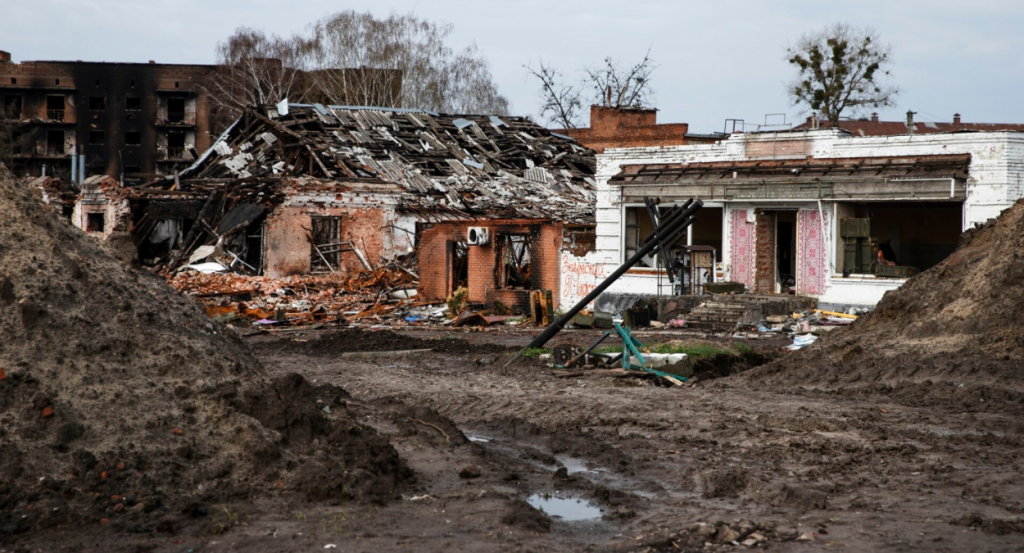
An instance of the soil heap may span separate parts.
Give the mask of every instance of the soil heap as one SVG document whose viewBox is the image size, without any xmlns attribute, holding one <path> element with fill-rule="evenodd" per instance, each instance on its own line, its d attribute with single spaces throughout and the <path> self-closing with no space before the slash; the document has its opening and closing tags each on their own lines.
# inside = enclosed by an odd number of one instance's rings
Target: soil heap
<svg viewBox="0 0 1024 553">
<path fill-rule="evenodd" d="M 180 511 L 196 512 L 202 504 L 269 491 L 295 493 L 314 500 L 388 499 L 413 476 L 387 441 L 369 429 L 359 426 L 347 410 L 344 389 L 312 385 L 298 374 L 271 380 L 231 330 L 212 322 L 194 300 L 177 295 L 161 278 L 129 268 L 110 256 L 100 243 L 60 220 L 0 167 L 0 536 L 66 523 L 109 521 L 131 530 L 148 531 Z"/>
<path fill-rule="evenodd" d="M 826 335 L 814 345 L 778 361 L 747 373 L 741 378 L 782 390 L 803 386 L 853 392 L 888 394 L 900 403 L 924 405 L 944 404 L 955 409 L 993 411 L 1024 411 L 1024 382 L 1021 378 L 1024 360 L 1024 201 L 1019 201 L 999 217 L 963 234 L 959 248 L 940 264 L 908 280 L 900 289 L 886 293 L 872 314 L 860 318 L 849 328 Z"/>
</svg>

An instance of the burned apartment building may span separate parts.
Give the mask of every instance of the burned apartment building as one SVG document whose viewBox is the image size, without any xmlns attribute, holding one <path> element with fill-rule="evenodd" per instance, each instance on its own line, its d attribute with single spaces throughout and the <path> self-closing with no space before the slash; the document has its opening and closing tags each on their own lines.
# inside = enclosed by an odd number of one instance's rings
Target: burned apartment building
<svg viewBox="0 0 1024 553">
<path fill-rule="evenodd" d="M 585 260 L 591 271 L 609 270 L 632 252 L 652 226 L 642 198 L 656 195 L 666 206 L 695 196 L 705 203 L 689 232 L 686 243 L 716 248 L 722 277 L 742 284 L 755 293 L 808 295 L 824 304 L 843 306 L 874 306 L 885 292 L 898 288 L 909 276 L 934 266 L 955 250 L 962 232 L 995 217 L 1024 195 L 1024 133 L 1015 125 L 989 125 L 983 130 L 963 129 L 940 132 L 874 135 L 837 128 L 735 134 L 715 144 L 656 148 L 610 149 L 598 157 L 597 249 Z M 656 295 L 669 293 L 660 284 L 658 261 L 653 259 L 630 271 L 612 290 Z"/>
<path fill-rule="evenodd" d="M 594 151 L 554 134 L 522 117 L 441 114 L 418 110 L 281 103 L 276 106 L 251 107 L 198 161 L 178 175 L 126 190 L 131 213 L 130 230 L 142 261 L 171 272 L 185 264 L 219 259 L 228 270 L 274 277 L 352 272 L 398 262 L 419 275 L 419 296 L 426 301 L 441 301 L 460 287 L 467 288 L 470 302 L 525 307 L 531 290 L 551 290 L 556 305 L 563 297 L 562 265 L 594 247 Z"/>
<path fill-rule="evenodd" d="M 80 182 L 93 175 L 107 175 L 115 177 L 167 174 L 191 164 L 211 143 L 211 108 L 209 98 L 201 92 L 200 86 L 214 70 L 215 66 L 147 63 L 118 63 L 71 61 L 28 61 L 13 64 L 9 53 L 0 51 L 0 93 L 4 136 L 0 137 L 3 160 L 18 176 L 40 176 L 46 174 Z M 73 169 L 72 158 L 81 156 Z"/>
</svg>

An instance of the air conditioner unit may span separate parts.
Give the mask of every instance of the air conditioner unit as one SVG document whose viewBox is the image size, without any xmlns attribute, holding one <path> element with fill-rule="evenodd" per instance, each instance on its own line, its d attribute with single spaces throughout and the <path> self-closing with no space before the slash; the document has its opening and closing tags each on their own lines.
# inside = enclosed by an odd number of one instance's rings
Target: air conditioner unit
<svg viewBox="0 0 1024 553">
<path fill-rule="evenodd" d="M 485 227 L 469 227 L 467 231 L 467 243 L 470 245 L 484 245 L 488 243 L 489 239 L 489 229 Z"/>
</svg>

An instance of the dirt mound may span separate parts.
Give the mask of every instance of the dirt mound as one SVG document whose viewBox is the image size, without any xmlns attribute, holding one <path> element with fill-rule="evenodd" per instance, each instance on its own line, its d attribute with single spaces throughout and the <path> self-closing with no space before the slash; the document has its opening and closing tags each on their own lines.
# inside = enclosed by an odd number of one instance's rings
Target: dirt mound
<svg viewBox="0 0 1024 553">
<path fill-rule="evenodd" d="M 308 341 L 298 341 L 290 339 L 264 343 L 261 347 L 279 353 L 295 353 L 325 356 L 333 356 L 343 353 L 351 352 L 396 351 L 422 349 L 429 349 L 438 353 L 465 354 L 477 354 L 500 353 L 511 351 L 510 347 L 493 344 L 473 344 L 458 338 L 447 337 L 435 339 L 422 339 L 399 334 L 389 330 L 365 330 L 357 328 L 349 328 L 324 334 Z"/>
<path fill-rule="evenodd" d="M 110 256 L 100 244 L 50 213 L 0 167 L 0 540 L 4 535 L 71 522 L 99 523 L 102 519 L 140 532 L 157 528 L 157 521 L 197 502 L 210 502 L 272 489 L 296 492 L 313 499 L 388 498 L 412 476 L 387 441 L 356 423 L 346 408 L 347 393 L 336 387 L 314 387 L 296 374 L 271 381 L 238 338 L 225 327 L 211 322 L 195 301 L 179 296 L 157 276 L 132 270 Z"/>
<path fill-rule="evenodd" d="M 826 335 L 814 345 L 784 359 L 754 370 L 741 377 L 777 388 L 808 386 L 870 394 L 886 394 L 905 404 L 946 405 L 951 408 L 971 410 L 1024 410 L 1024 387 L 1020 378 L 1024 352 L 1024 265 L 1024 201 L 1020 201 L 996 219 L 963 235 L 960 247 L 945 261 L 907 281 L 900 289 L 887 293 L 872 314 L 861 318 L 845 330 Z"/>
</svg>

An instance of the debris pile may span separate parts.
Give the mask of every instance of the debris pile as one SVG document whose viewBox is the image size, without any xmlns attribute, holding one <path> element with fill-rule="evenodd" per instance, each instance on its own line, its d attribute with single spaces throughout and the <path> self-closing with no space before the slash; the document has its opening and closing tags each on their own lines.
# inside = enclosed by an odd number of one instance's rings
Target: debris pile
<svg viewBox="0 0 1024 553">
<path fill-rule="evenodd" d="M 1020 378 L 1020 368 L 1024 362 L 1024 330 L 1018 322 L 1024 320 L 1024 227 L 1024 201 L 1019 201 L 997 218 L 962 235 L 960 247 L 942 263 L 908 280 L 899 290 L 888 292 L 870 315 L 863 315 L 845 331 L 824 335 L 814 346 L 746 374 L 744 378 L 788 389 L 797 385 L 839 390 L 886 394 L 910 404 L 940 404 L 963 410 L 1024 410 L 1024 386 Z"/>
<path fill-rule="evenodd" d="M 109 524 L 142 533 L 173 527 L 182 510 L 202 514 L 211 502 L 264 492 L 293 493 L 313 500 L 354 498 L 384 501 L 410 480 L 412 474 L 386 440 L 356 421 L 346 408 L 347 394 L 340 387 L 314 386 L 297 374 L 270 380 L 244 344 L 228 328 L 210 321 L 193 299 L 179 295 L 156 275 L 132 270 L 110 256 L 99 243 L 63 222 L 0 167 L 0 535 L 65 524 Z"/>
<path fill-rule="evenodd" d="M 229 273 L 204 273 L 188 270 L 169 278 L 170 285 L 185 295 L 194 296 L 203 303 L 208 314 L 216 320 L 229 324 L 286 325 L 305 325 L 351 321 L 377 322 L 390 318 L 397 318 L 413 303 L 417 282 L 415 274 L 394 262 L 371 271 L 365 271 L 352 275 L 309 275 L 288 277 L 277 279 L 260 276 L 248 276 Z"/>
</svg>

